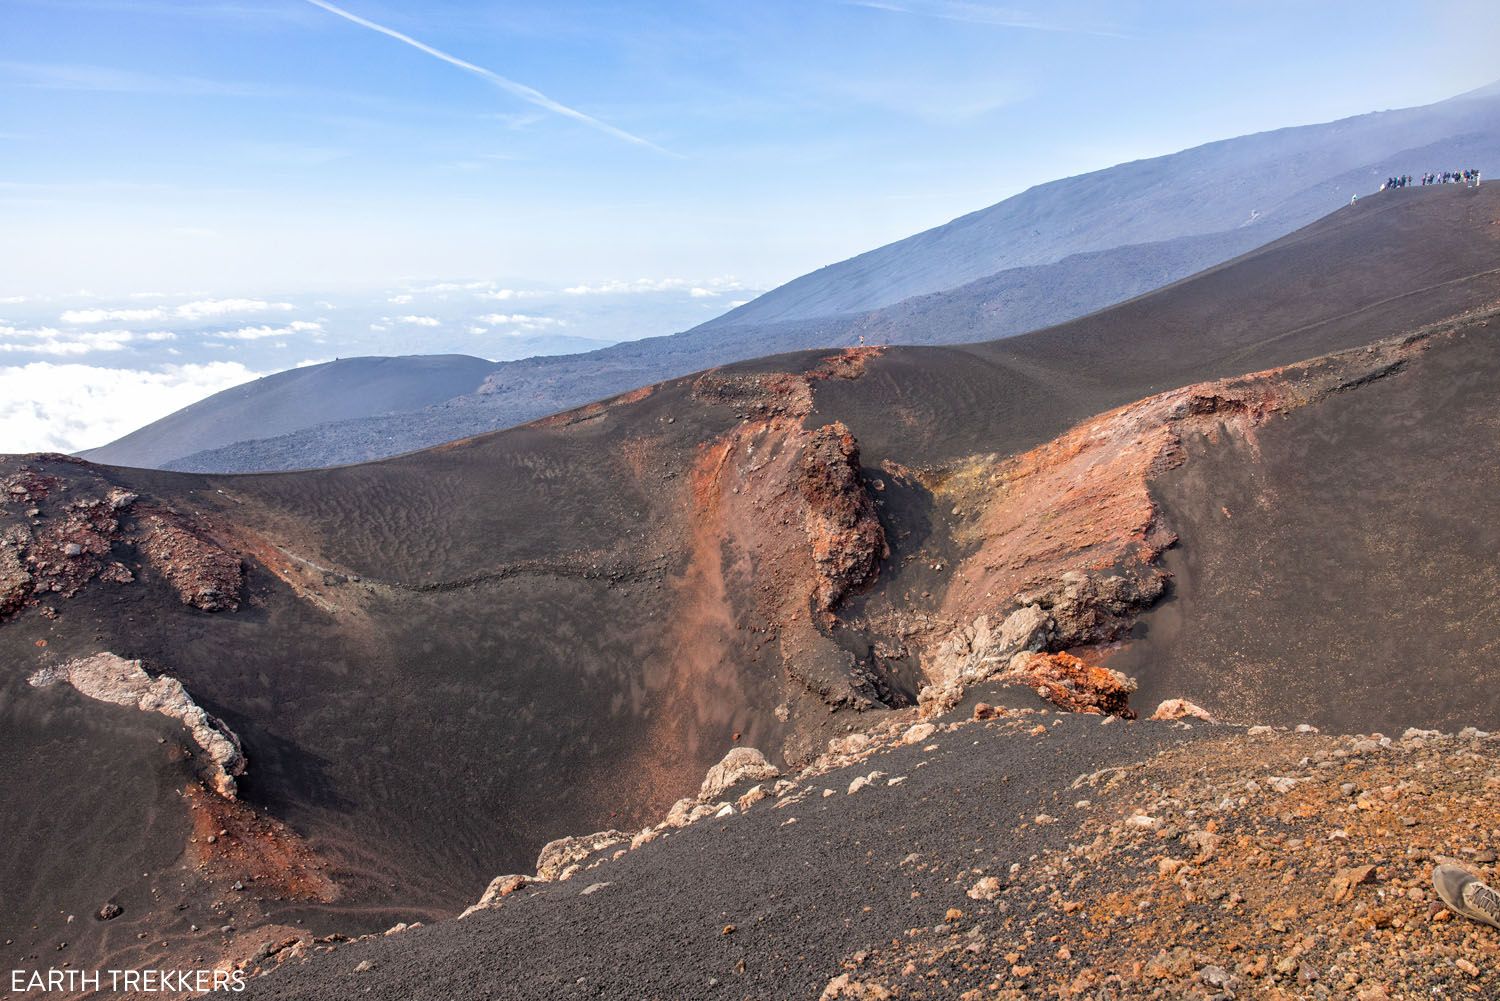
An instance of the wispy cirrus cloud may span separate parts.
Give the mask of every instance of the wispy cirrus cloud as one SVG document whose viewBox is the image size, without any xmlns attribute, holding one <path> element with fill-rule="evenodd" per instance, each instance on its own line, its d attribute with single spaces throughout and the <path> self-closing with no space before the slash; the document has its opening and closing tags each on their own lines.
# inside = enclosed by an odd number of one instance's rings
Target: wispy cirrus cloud
<svg viewBox="0 0 1500 1001">
<path fill-rule="evenodd" d="M 618 139 L 670 156 L 680 156 L 646 139 L 624 130 L 553 99 L 535 88 L 518 82 L 422 42 L 408 35 L 360 16 L 324 0 L 305 0 L 310 4 L 367 29 L 384 35 L 451 65 L 478 76 L 505 91 L 529 103 L 559 116 L 573 120 Z"/>
<path fill-rule="evenodd" d="M 842 5 L 964 23 L 1014 29 L 1094 35 L 1103 37 L 1126 38 L 1131 37 L 1110 25 L 1072 22 L 1041 17 L 1023 9 L 999 6 L 970 0 L 838 0 Z"/>
</svg>

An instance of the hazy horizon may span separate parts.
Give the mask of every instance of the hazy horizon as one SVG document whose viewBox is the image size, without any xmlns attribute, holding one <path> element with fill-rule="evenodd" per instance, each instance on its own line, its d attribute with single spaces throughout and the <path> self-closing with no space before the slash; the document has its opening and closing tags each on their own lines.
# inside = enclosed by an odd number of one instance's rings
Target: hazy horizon
<svg viewBox="0 0 1500 1001">
<path fill-rule="evenodd" d="M 387 2 L 15 0 L 0 45 L 0 195 L 9 239 L 0 244 L 0 451 L 88 448 L 232 384 L 299 364 L 352 354 L 461 353 L 504 359 L 523 337 L 564 336 L 605 343 L 684 330 L 791 278 L 976 210 L 1039 183 L 1237 135 L 1439 100 L 1490 83 L 1500 9 L 1476 3 L 1370 12 L 1367 5 L 1068 4 L 1023 8 L 954 0 L 837 0 L 731 9 L 712 4 L 521 4 L 500 9 L 458 0 L 407 10 Z"/>
</svg>

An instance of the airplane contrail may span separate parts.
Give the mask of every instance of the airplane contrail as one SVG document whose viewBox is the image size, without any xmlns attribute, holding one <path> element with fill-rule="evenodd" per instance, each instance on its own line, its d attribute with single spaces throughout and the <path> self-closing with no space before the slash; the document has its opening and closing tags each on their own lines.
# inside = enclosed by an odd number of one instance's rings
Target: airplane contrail
<svg viewBox="0 0 1500 1001">
<path fill-rule="evenodd" d="M 394 39 L 445 62 L 474 74 L 529 103 L 574 120 L 619 139 L 671 156 L 680 156 L 649 141 L 554 100 L 536 89 L 469 62 L 426 44 L 405 34 L 362 17 L 324 0 L 305 0 L 313 5 L 356 24 Z"/>
</svg>

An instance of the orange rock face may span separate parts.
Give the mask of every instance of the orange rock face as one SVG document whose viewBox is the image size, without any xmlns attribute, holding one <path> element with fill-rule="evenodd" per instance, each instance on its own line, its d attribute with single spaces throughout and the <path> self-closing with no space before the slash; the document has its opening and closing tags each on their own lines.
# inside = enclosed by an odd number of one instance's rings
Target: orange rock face
<svg viewBox="0 0 1500 1001">
<path fill-rule="evenodd" d="M 1098 715 L 1113 715 L 1133 720 L 1135 714 L 1127 701 L 1136 688 L 1135 682 L 1119 672 L 1088 663 L 1068 653 L 1022 653 L 1014 658 L 1004 678 L 1034 688 L 1040 696 L 1067 711 Z"/>
</svg>

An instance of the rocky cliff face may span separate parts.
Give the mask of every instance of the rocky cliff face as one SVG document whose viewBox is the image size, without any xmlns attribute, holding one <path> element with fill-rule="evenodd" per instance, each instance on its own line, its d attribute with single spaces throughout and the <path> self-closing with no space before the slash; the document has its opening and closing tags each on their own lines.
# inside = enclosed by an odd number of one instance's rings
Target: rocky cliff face
<svg viewBox="0 0 1500 1001">
<path fill-rule="evenodd" d="M 859 447 L 846 425 L 836 422 L 813 431 L 804 443 L 797 469 L 797 485 L 807 508 L 805 523 L 819 580 L 816 596 L 817 607 L 826 613 L 834 609 L 847 593 L 869 582 L 877 572 L 879 561 L 890 553 L 869 489 L 861 475 Z"/>
<path fill-rule="evenodd" d="M 1014 457 L 976 456 L 929 475 L 940 502 L 968 512 L 954 532 L 967 545 L 934 618 L 924 628 L 923 667 L 928 686 L 921 701 L 937 710 L 954 705 L 968 684 L 1004 675 L 1017 655 L 1037 651 L 1072 652 L 1088 659 L 1100 647 L 1126 638 L 1137 619 L 1165 595 L 1170 580 L 1160 557 L 1178 538 L 1153 499 L 1151 481 L 1188 460 L 1184 442 L 1191 438 L 1216 442 L 1233 436 L 1254 446 L 1256 429 L 1277 417 L 1396 373 L 1437 339 L 1451 340 L 1457 327 L 1447 324 L 1295 365 L 1169 391 L 1101 415 L 1036 448 Z M 1100 690 L 1106 702 L 1117 696 Z M 1481 322 L 1478 315 L 1459 324 Z"/>
</svg>

